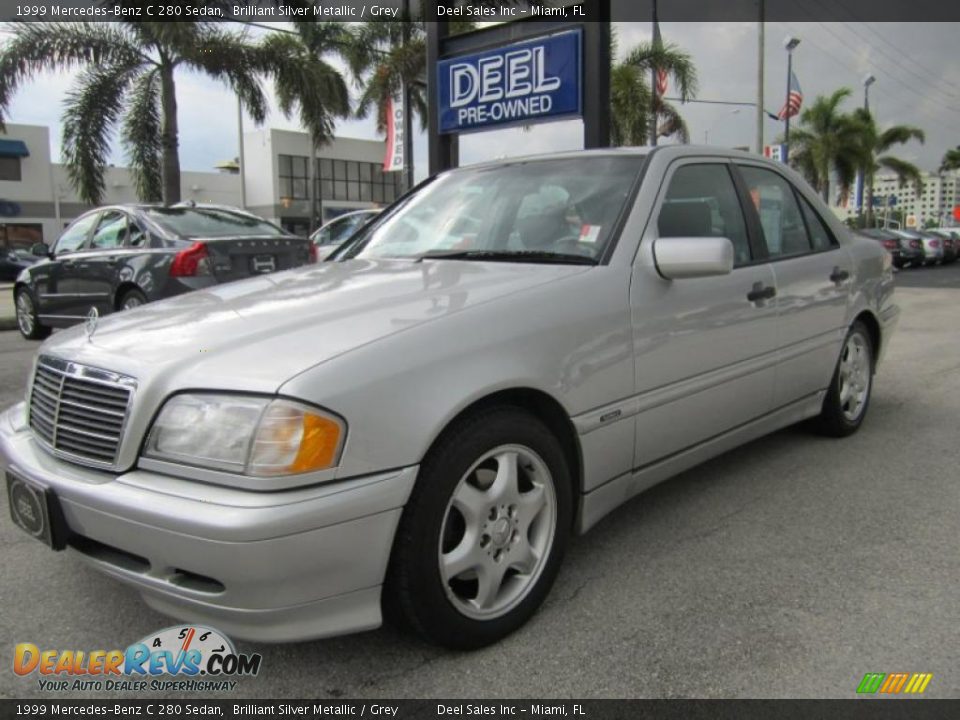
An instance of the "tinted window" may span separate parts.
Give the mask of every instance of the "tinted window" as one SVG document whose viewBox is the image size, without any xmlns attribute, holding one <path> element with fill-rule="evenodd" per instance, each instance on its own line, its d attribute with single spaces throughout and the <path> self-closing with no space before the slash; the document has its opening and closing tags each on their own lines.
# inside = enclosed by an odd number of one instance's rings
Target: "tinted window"
<svg viewBox="0 0 960 720">
<path fill-rule="evenodd" d="M 683 165 L 674 173 L 658 218 L 658 233 L 660 237 L 725 237 L 731 240 L 734 247 L 736 264 L 743 264 L 752 260 L 744 217 L 734 184 L 727 167 L 721 164 Z"/>
<path fill-rule="evenodd" d="M 751 198 L 759 216 L 764 238 L 769 255 L 774 258 L 797 255 L 810 252 L 811 244 L 792 188 L 789 183 L 776 173 L 765 169 L 743 165 L 740 169 L 749 191 Z"/>
<path fill-rule="evenodd" d="M 65 231 L 58 241 L 55 250 L 56 253 L 68 252 L 78 249 L 83 246 L 91 229 L 99 217 L 99 213 L 93 213 L 77 220 Z"/>
<path fill-rule="evenodd" d="M 213 208 L 169 208 L 151 207 L 143 209 L 144 214 L 159 225 L 176 234 L 185 237 L 215 237 L 264 235 L 277 236 L 284 234 L 280 228 L 262 219 L 247 215 Z"/>
<path fill-rule="evenodd" d="M 124 214 L 116 211 L 108 211 L 101 214 L 101 219 L 93 235 L 91 242 L 91 248 L 98 249 L 109 249 L 119 247 L 123 243 L 127 225 L 127 219 Z"/>
<path fill-rule="evenodd" d="M 21 181 L 22 177 L 21 172 L 21 158 L 17 157 L 0 157 L 0 180 L 9 181 Z"/>
<path fill-rule="evenodd" d="M 447 250 L 471 250 L 507 252 L 543 252 L 599 258 L 614 236 L 616 223 L 644 161 L 642 156 L 594 156 L 521 162 L 454 171 L 428 183 L 362 232 L 364 236 L 350 253 L 362 257 L 408 257 Z M 387 201 L 392 200 L 392 186 L 387 186 Z"/>
<path fill-rule="evenodd" d="M 130 220 L 128 224 L 128 232 L 126 246 L 135 248 L 144 247 L 147 245 L 149 236 L 135 221 Z"/>
<path fill-rule="evenodd" d="M 806 224 L 813 248 L 816 251 L 826 250 L 836 246 L 837 244 L 829 230 L 816 212 L 804 198 L 798 195 L 801 208 Z"/>
</svg>

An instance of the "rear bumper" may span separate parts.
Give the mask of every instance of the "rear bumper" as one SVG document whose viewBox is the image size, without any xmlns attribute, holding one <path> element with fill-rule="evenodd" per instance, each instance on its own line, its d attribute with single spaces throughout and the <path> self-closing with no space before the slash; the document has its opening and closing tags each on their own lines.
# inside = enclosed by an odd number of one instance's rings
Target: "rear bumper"
<svg viewBox="0 0 960 720">
<path fill-rule="evenodd" d="M 297 641 L 375 628 L 381 624 L 380 591 L 400 514 L 416 478 L 416 466 L 311 488 L 276 492 L 253 492 L 206 485 L 137 469 L 119 476 L 75 466 L 53 457 L 39 447 L 24 424 L 22 403 L 0 415 L 0 463 L 3 469 L 53 492 L 68 530 L 68 547 L 97 569 L 138 589 L 149 606 L 182 620 L 204 622 L 238 638 L 271 641 Z"/>
</svg>

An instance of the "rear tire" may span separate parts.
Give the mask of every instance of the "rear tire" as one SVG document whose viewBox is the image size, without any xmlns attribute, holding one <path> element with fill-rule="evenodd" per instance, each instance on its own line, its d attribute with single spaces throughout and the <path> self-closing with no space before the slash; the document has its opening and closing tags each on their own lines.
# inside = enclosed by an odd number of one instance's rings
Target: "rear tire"
<svg viewBox="0 0 960 720">
<path fill-rule="evenodd" d="M 118 308 L 120 311 L 133 309 L 147 303 L 147 299 L 144 293 L 137 289 L 130 289 L 123 294 L 118 304 Z"/>
<path fill-rule="evenodd" d="M 23 337 L 30 340 L 43 340 L 51 334 L 52 329 L 41 324 L 37 312 L 36 302 L 33 295 L 29 289 L 21 286 L 15 293 L 15 302 L 18 327 Z"/>
<path fill-rule="evenodd" d="M 832 381 L 826 395 L 821 413 L 813 422 L 815 428 L 822 434 L 833 437 L 849 436 L 858 430 L 867 413 L 871 394 L 874 365 L 874 351 L 870 333 L 862 322 L 856 321 L 845 338 Z"/>
<path fill-rule="evenodd" d="M 383 595 L 386 617 L 403 623 L 432 643 L 455 649 L 475 649 L 497 641 L 523 626 L 545 599 L 559 571 L 572 524 L 572 491 L 569 471 L 560 442 L 538 418 L 517 408 L 502 406 L 481 411 L 460 421 L 441 438 L 422 463 L 416 485 L 405 508 L 397 532 Z"/>
</svg>

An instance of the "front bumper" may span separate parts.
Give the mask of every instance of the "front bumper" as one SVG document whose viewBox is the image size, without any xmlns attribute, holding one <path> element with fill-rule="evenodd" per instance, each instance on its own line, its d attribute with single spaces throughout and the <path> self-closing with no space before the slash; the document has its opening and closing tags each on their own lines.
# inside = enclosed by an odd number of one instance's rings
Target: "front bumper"
<svg viewBox="0 0 960 720">
<path fill-rule="evenodd" d="M 296 641 L 370 629 L 381 625 L 380 592 L 399 516 L 416 479 L 417 466 L 314 487 L 276 492 L 257 492 L 214 486 L 136 469 L 119 475 L 79 467 L 51 456 L 34 441 L 19 404 L 0 415 L 0 467 L 55 494 L 68 530 L 68 546 L 99 570 L 137 588 L 149 606 L 179 619 L 209 624 L 236 638 L 270 641 Z"/>
</svg>

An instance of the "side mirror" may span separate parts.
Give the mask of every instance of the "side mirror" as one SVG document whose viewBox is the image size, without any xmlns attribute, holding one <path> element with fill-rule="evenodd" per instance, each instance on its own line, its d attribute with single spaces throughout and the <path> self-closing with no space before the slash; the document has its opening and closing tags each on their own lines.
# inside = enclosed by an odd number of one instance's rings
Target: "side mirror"
<svg viewBox="0 0 960 720">
<path fill-rule="evenodd" d="M 42 242 L 39 242 L 32 245 L 30 249 L 31 254 L 38 257 L 50 257 L 51 253 L 50 247 L 46 244 Z"/>
<path fill-rule="evenodd" d="M 657 239 L 654 244 L 654 257 L 659 274 L 668 279 L 681 279 L 727 275 L 732 271 L 734 263 L 734 249 L 731 241 L 723 237 L 666 237 Z"/>
</svg>

